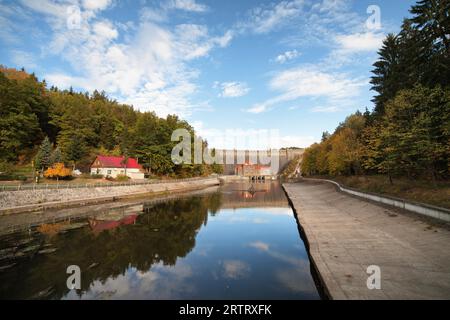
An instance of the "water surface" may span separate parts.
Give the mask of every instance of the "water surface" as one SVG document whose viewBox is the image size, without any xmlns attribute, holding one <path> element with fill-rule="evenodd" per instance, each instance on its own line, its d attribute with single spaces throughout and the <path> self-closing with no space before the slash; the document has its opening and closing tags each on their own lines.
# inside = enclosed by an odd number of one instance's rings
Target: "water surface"
<svg viewBox="0 0 450 320">
<path fill-rule="evenodd" d="M 279 184 L 275 182 L 254 184 L 229 184 L 215 191 L 160 203 L 138 203 L 119 209 L 112 209 L 75 222 L 62 222 L 54 224 L 45 224 L 26 232 L 0 237 L 0 298 L 7 299 L 241 299 L 319 299 L 311 274 L 307 252 L 300 237 L 296 221 Z M 81 270 L 82 290 L 68 290 L 66 284 L 66 268 L 70 265 L 78 265 Z"/>
</svg>

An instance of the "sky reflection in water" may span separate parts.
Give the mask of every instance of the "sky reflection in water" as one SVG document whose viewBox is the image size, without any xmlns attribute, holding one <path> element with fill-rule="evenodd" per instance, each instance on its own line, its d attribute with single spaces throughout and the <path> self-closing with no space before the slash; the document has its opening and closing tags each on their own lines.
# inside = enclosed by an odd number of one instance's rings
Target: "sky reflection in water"
<svg viewBox="0 0 450 320">
<path fill-rule="evenodd" d="M 50 236 L 37 234 L 45 246 L 58 248 L 55 253 L 35 255 L 32 260 L 21 261 L 13 268 L 0 273 L 0 296 L 4 298 L 97 299 L 319 299 L 311 274 L 309 261 L 292 212 L 278 183 L 256 185 L 261 192 L 249 196 L 245 191 L 249 185 L 227 185 L 218 192 L 201 196 L 196 196 L 143 207 L 144 211 L 137 214 L 130 210 L 129 215 L 110 221 L 89 220 L 89 225 L 84 228 Z M 78 264 L 82 271 L 82 291 L 68 291 L 65 286 L 67 275 L 64 269 L 71 264 Z"/>
</svg>

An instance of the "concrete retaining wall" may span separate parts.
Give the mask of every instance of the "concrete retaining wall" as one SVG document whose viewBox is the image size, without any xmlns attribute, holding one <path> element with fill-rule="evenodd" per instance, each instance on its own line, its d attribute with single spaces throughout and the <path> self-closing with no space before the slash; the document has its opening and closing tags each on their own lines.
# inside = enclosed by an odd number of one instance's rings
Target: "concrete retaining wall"
<svg viewBox="0 0 450 320">
<path fill-rule="evenodd" d="M 93 203 L 112 201 L 122 198 L 146 194 L 159 194 L 167 192 L 180 192 L 200 189 L 220 184 L 218 178 L 204 178 L 206 179 L 179 182 L 155 184 L 139 185 L 107 187 L 68 189 L 8 191 L 0 193 L 0 215 L 20 212 L 58 208 L 66 206 L 83 205 Z"/>
<path fill-rule="evenodd" d="M 313 181 L 326 182 L 331 183 L 337 186 L 340 191 L 359 197 L 387 205 L 403 209 L 422 215 L 434 218 L 448 222 L 450 222 L 450 210 L 434 206 L 421 203 L 416 203 L 408 201 L 403 199 L 376 194 L 363 192 L 346 187 L 341 186 L 340 184 L 334 181 L 330 180 L 320 179 L 304 178 L 305 181 Z"/>
</svg>

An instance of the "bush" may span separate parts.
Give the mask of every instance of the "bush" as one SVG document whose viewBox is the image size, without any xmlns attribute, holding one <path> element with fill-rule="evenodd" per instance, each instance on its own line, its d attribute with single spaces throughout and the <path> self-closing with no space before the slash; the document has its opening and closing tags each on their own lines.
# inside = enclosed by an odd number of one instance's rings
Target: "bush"
<svg viewBox="0 0 450 320">
<path fill-rule="evenodd" d="M 55 163 L 51 168 L 47 169 L 44 173 L 44 177 L 51 179 L 68 179 L 72 177 L 72 170 L 65 167 L 66 166 L 62 163 Z"/>
<path fill-rule="evenodd" d="M 85 173 L 80 176 L 80 178 L 85 179 L 102 179 L 105 177 L 101 174 L 91 174 Z"/>
<path fill-rule="evenodd" d="M 26 176 L 11 174 L 0 174 L 0 181 L 20 181 L 24 182 L 28 179 L 27 178 Z"/>
<path fill-rule="evenodd" d="M 117 181 L 124 182 L 129 180 L 130 178 L 128 176 L 124 175 L 117 175 L 116 180 Z"/>
<path fill-rule="evenodd" d="M 14 170 L 14 166 L 11 164 L 5 161 L 0 161 L 0 175 L 3 174 L 11 174 Z"/>
</svg>

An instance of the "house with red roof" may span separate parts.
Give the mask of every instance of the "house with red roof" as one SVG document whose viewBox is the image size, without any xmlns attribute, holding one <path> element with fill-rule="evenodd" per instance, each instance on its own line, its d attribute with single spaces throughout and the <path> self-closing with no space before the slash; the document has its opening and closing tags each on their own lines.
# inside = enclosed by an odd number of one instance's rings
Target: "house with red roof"
<svg viewBox="0 0 450 320">
<path fill-rule="evenodd" d="M 243 177 L 248 177 L 252 180 L 261 180 L 272 179 L 274 175 L 273 174 L 271 166 L 260 165 L 258 164 L 253 164 L 249 162 L 245 162 L 244 164 L 239 164 L 235 166 L 235 175 Z"/>
<path fill-rule="evenodd" d="M 94 161 L 91 166 L 91 174 L 103 175 L 104 177 L 108 177 L 115 178 L 119 175 L 126 175 L 130 178 L 134 180 L 140 180 L 144 179 L 144 171 L 142 167 L 135 158 L 128 158 L 126 162 L 124 156 L 104 156 L 98 155 Z"/>
</svg>

